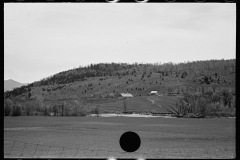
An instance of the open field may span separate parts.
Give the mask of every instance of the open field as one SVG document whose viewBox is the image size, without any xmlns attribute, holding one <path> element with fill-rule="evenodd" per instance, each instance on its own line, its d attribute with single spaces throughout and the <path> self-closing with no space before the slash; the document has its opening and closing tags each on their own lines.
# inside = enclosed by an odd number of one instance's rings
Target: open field
<svg viewBox="0 0 240 160">
<path fill-rule="evenodd" d="M 4 117 L 4 157 L 49 157 L 54 158 L 73 157 L 77 158 L 90 157 L 110 157 L 155 158 L 234 158 L 236 154 L 235 122 L 235 118 L 192 119 L 182 118 L 166 118 L 158 117 L 152 118 L 134 117 L 53 117 L 31 116 L 27 117 L 24 116 L 20 117 Z M 141 137 L 141 146 L 135 153 L 127 153 L 122 150 L 119 144 L 119 138 L 125 131 L 134 131 Z"/>
<path fill-rule="evenodd" d="M 173 106 L 179 98 L 175 96 L 167 96 L 163 95 L 165 96 L 145 96 L 137 97 L 126 99 L 127 111 L 145 112 L 164 113 L 168 113 L 170 112 L 166 109 L 169 109 L 169 106 Z M 123 110 L 123 101 L 125 100 L 120 100 L 120 101 L 102 104 L 100 105 L 99 109 L 102 111 L 115 111 L 122 112 Z"/>
</svg>

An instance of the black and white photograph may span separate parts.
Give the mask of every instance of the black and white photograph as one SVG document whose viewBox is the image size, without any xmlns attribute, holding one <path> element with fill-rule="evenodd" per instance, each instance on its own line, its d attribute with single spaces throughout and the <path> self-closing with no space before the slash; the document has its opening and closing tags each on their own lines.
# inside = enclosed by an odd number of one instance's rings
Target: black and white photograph
<svg viewBox="0 0 240 160">
<path fill-rule="evenodd" d="M 236 158 L 236 96 L 235 92 L 236 74 L 236 3 L 63 3 L 49 3 L 3 3 L 4 54 L 4 116 L 3 120 L 4 134 L 4 158 L 96 158 L 116 159 L 120 158 L 149 159 L 209 159 L 231 159 Z"/>
</svg>

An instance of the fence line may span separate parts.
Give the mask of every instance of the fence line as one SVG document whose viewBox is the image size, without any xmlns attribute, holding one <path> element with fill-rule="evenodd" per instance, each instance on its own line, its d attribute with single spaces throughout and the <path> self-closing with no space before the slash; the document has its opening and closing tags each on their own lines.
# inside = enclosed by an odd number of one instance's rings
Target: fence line
<svg viewBox="0 0 240 160">
<path fill-rule="evenodd" d="M 69 158 L 75 158 L 79 152 L 79 151 L 83 151 L 79 153 L 87 152 L 88 154 L 81 156 L 81 158 L 83 157 L 87 158 L 88 157 L 99 157 L 97 156 L 104 157 L 109 157 L 109 152 L 115 152 L 121 154 L 130 154 L 114 150 L 110 151 L 109 150 L 95 149 L 90 149 L 75 147 L 77 148 L 71 147 L 66 147 L 51 145 L 38 144 L 38 143 L 25 142 L 17 140 L 10 140 L 4 139 L 4 156 L 5 158 L 12 157 L 17 157 L 22 158 L 20 157 L 26 158 L 24 157 L 30 158 L 28 157 L 34 158 L 41 157 L 48 158 L 49 156 L 52 158 L 51 154 L 48 154 L 51 152 L 51 148 L 60 148 L 62 149 L 60 153 L 61 154 L 53 154 L 54 156 L 54 158 L 59 158 L 64 155 L 64 151 L 69 150 L 76 150 L 76 152 L 74 154 L 66 155 L 65 156 Z M 48 149 L 45 154 L 41 152 L 43 154 L 38 156 L 37 155 L 38 151 L 40 150 L 40 146 L 47 146 L 48 148 Z M 28 144 L 32 145 L 36 145 L 36 147 L 33 151 L 33 153 L 32 155 L 30 154 L 32 150 L 27 149 Z M 93 154 L 94 151 L 99 152 L 99 151 L 106 152 L 106 154 L 99 155 L 95 156 Z M 159 155 L 148 153 L 139 152 L 139 154 L 144 155 L 154 155 L 158 156 Z M 22 151 L 21 148 L 23 147 L 17 147 L 18 143 L 19 144 L 22 143 L 24 144 Z M 12 145 L 8 147 L 5 143 L 12 143 Z M 20 154 L 16 155 L 15 156 L 14 151 L 16 152 L 20 152 Z M 26 152 L 31 156 L 26 156 L 25 153 Z M 9 152 L 8 153 L 8 148 L 11 151 Z M 136 153 L 133 154 L 136 155 Z"/>
<path fill-rule="evenodd" d="M 37 143 L 25 142 L 18 140 L 10 140 L 4 139 L 4 158 L 89 158 L 87 157 L 96 158 L 100 157 L 103 158 L 156 158 L 208 158 L 212 158 L 212 157 L 216 158 L 217 156 L 212 155 L 208 155 L 208 153 L 204 153 L 204 155 L 197 157 L 189 155 L 188 156 L 189 152 L 185 155 L 161 155 L 154 153 L 139 152 L 129 153 L 122 151 L 111 150 L 93 149 L 89 149 L 78 147 L 67 147 L 52 145 L 46 145 Z M 235 157 L 235 156 L 234 152 L 231 156 L 222 156 L 227 158 Z M 41 146 L 49 147 L 46 150 L 42 149 L 41 151 Z M 35 147 L 31 147 L 31 145 L 36 145 L 36 149 L 32 149 Z M 57 151 L 56 149 L 54 152 L 54 148 L 57 148 L 62 150 Z M 64 155 L 64 151 L 67 151 Z M 111 155 L 110 152 L 114 152 Z M 75 153 L 72 151 L 76 150 Z M 97 152 L 94 154 L 92 153 Z M 9 144 L 12 143 L 11 145 Z"/>
</svg>

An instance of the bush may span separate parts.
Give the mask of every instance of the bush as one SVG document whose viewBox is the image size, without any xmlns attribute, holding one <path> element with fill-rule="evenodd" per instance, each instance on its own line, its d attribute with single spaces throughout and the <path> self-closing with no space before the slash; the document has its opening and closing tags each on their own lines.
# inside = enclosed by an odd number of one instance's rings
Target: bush
<svg viewBox="0 0 240 160">
<path fill-rule="evenodd" d="M 213 94 L 213 91 L 209 90 L 204 93 L 204 94 L 206 98 L 211 98 Z"/>
<path fill-rule="evenodd" d="M 9 99 L 5 99 L 7 100 L 4 102 L 4 116 L 9 116 L 10 115 L 12 110 L 12 106 L 13 102 Z"/>
<path fill-rule="evenodd" d="M 224 89 L 221 91 L 222 99 L 225 107 L 226 106 L 228 105 L 230 108 L 232 104 L 233 97 L 230 91 L 229 93 L 229 90 L 225 89 Z"/>
<path fill-rule="evenodd" d="M 9 116 L 11 112 L 11 106 L 8 106 L 4 104 L 4 116 Z"/>
<path fill-rule="evenodd" d="M 195 117 L 218 116 L 231 116 L 235 115 L 235 102 L 234 98 L 231 93 L 227 90 L 225 89 L 220 92 L 220 94 L 218 93 L 213 93 L 212 91 L 208 91 L 203 94 L 196 93 L 192 94 L 193 93 L 185 92 L 183 93 L 183 97 L 179 99 L 180 100 L 176 103 L 176 107 L 170 107 L 169 111 L 175 115 L 175 116 L 180 117 L 184 116 L 185 117 Z"/>
<path fill-rule="evenodd" d="M 220 95 L 216 93 L 214 93 L 211 98 L 212 103 L 220 103 L 221 99 Z"/>
<path fill-rule="evenodd" d="M 64 112 L 65 114 L 63 115 L 68 116 L 70 115 L 70 106 L 66 103 L 64 103 Z"/>
<path fill-rule="evenodd" d="M 54 104 L 53 107 L 54 116 L 57 116 L 58 115 L 59 107 L 57 104 Z"/>
<path fill-rule="evenodd" d="M 199 108 L 199 112 L 204 118 L 207 114 L 207 100 L 205 98 L 201 97 L 197 102 L 198 110 Z"/>
<path fill-rule="evenodd" d="M 21 106 L 18 104 L 14 104 L 12 108 L 12 112 L 11 116 L 21 116 L 22 112 L 21 110 Z"/>
<path fill-rule="evenodd" d="M 26 103 L 25 106 L 25 112 L 26 116 L 28 116 L 32 115 L 33 109 L 33 107 L 28 103 Z"/>
<path fill-rule="evenodd" d="M 218 102 L 216 103 L 212 103 L 211 105 L 210 112 L 215 113 L 220 111 L 221 109 L 222 111 L 222 107 L 220 103 Z"/>
<path fill-rule="evenodd" d="M 177 103 L 176 101 L 175 107 L 171 106 L 168 107 L 170 108 L 166 108 L 169 112 L 173 114 L 177 117 L 183 117 L 185 113 L 185 109 L 186 103 L 183 99 L 184 98 L 180 98 L 178 101 Z"/>
<path fill-rule="evenodd" d="M 234 108 L 236 108 L 236 98 L 234 98 L 233 105 Z"/>
<path fill-rule="evenodd" d="M 43 116 L 43 113 L 42 112 L 34 111 L 33 110 L 32 115 L 39 116 Z"/>
<path fill-rule="evenodd" d="M 38 105 L 36 105 L 35 110 L 38 112 L 42 112 L 42 106 Z"/>
<path fill-rule="evenodd" d="M 79 114 L 78 115 L 82 117 L 83 116 L 87 116 L 87 112 L 82 108 L 79 108 L 78 112 Z"/>
<path fill-rule="evenodd" d="M 98 117 L 100 113 L 99 106 L 101 105 L 97 105 L 95 109 L 93 109 L 93 113 L 97 115 Z"/>
<path fill-rule="evenodd" d="M 48 104 L 49 105 L 44 105 L 42 111 L 43 109 L 43 115 L 46 116 L 50 116 L 50 105 Z"/>
<path fill-rule="evenodd" d="M 71 114 L 71 116 L 78 116 L 78 106 L 74 105 L 76 106 L 73 106 Z"/>
<path fill-rule="evenodd" d="M 124 107 L 124 111 L 125 113 L 127 109 L 126 100 L 123 101 Z"/>
</svg>

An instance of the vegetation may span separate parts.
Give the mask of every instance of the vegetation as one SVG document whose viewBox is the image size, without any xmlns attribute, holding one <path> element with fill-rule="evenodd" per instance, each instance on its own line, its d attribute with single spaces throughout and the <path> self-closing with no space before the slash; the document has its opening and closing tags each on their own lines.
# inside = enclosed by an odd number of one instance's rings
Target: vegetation
<svg viewBox="0 0 240 160">
<path fill-rule="evenodd" d="M 228 90 L 224 89 L 217 93 L 212 93 L 211 91 L 205 92 L 202 94 L 201 92 L 197 93 L 193 93 L 185 92 L 183 95 L 176 104 L 176 107 L 172 107 L 168 110 L 176 116 L 179 117 L 196 117 L 217 116 L 235 116 L 235 104 L 234 106 L 235 101 L 233 98 L 232 94 Z"/>
<path fill-rule="evenodd" d="M 16 103 L 12 105 L 12 112 L 11 116 L 21 116 L 22 112 L 21 106 L 17 103 Z"/>
<path fill-rule="evenodd" d="M 124 108 L 124 112 L 128 111 L 127 110 L 126 100 L 123 101 Z"/>
<path fill-rule="evenodd" d="M 185 79 L 192 76 L 201 78 L 198 80 L 203 84 L 215 84 L 215 85 L 220 83 L 220 76 L 224 76 L 227 74 L 235 74 L 235 59 L 231 60 L 218 60 L 200 61 L 183 63 L 175 64 L 171 63 L 159 64 L 160 63 L 152 64 L 142 64 L 134 63 L 136 64 L 118 63 L 106 63 L 92 64 L 88 66 L 84 67 L 75 68 L 70 70 L 61 72 L 43 79 L 39 81 L 34 82 L 28 85 L 19 87 L 14 89 L 15 90 L 5 92 L 5 98 L 14 97 L 20 95 L 25 95 L 26 98 L 31 97 L 31 87 L 49 86 L 46 88 L 40 88 L 44 92 L 50 92 L 62 89 L 66 87 L 66 84 L 72 83 L 78 81 L 84 81 L 91 77 L 111 77 L 116 76 L 120 78 L 120 79 L 125 76 L 132 76 L 141 75 L 143 81 L 145 77 L 149 78 L 155 73 L 159 73 L 163 82 L 165 77 L 173 76 Z M 222 79 L 224 83 L 228 82 L 224 79 Z M 128 83 L 132 81 L 129 81 L 125 83 Z M 56 84 L 57 86 L 52 87 Z M 93 85 L 87 86 L 89 87 Z"/>
<path fill-rule="evenodd" d="M 65 101 L 61 103 L 57 102 L 49 103 L 43 100 L 42 101 L 36 100 L 29 101 L 25 102 L 22 102 L 18 99 L 14 99 L 14 102 L 10 99 L 6 99 L 4 102 L 4 116 L 22 116 L 20 115 L 27 116 L 53 116 L 85 116 L 87 115 L 87 111 L 82 107 L 84 106 L 80 106 L 77 100 L 73 101 L 69 101 L 67 102 Z"/>
<path fill-rule="evenodd" d="M 11 114 L 13 102 L 9 99 L 6 99 L 6 101 L 4 101 L 4 116 L 9 116 Z"/>
<path fill-rule="evenodd" d="M 99 109 L 100 105 L 97 105 L 95 108 L 95 110 L 94 108 L 92 112 L 94 115 L 95 113 L 98 118 L 100 115 L 100 110 Z"/>
<path fill-rule="evenodd" d="M 31 116 L 31 115 L 54 116 L 85 116 L 90 113 L 100 113 L 100 106 L 90 109 L 85 105 L 92 105 L 101 104 L 101 109 L 112 103 L 119 105 L 119 111 L 127 112 L 126 100 L 122 102 L 119 98 L 119 93 L 130 93 L 135 97 L 144 97 L 136 100 L 140 102 L 128 101 L 128 110 L 132 110 L 134 103 L 143 108 L 150 103 L 145 97 L 153 90 L 157 90 L 160 95 L 166 95 L 169 97 L 178 97 L 172 99 L 170 98 L 166 99 L 166 104 L 162 101 L 158 104 L 165 107 L 168 111 L 180 117 L 194 116 L 197 117 L 227 115 L 235 115 L 235 73 L 236 59 L 230 60 L 216 60 L 200 61 L 181 63 L 177 64 L 169 63 L 162 64 L 158 63 L 152 64 L 142 64 L 136 63 L 132 64 L 122 63 L 107 63 L 91 64 L 88 66 L 75 68 L 70 70 L 61 72 L 54 75 L 32 83 L 28 85 L 13 89 L 14 90 L 4 92 L 4 116 L 22 115 Z M 171 104 L 177 99 L 176 105 Z M 151 106 L 154 111 L 155 106 Z"/>
</svg>

